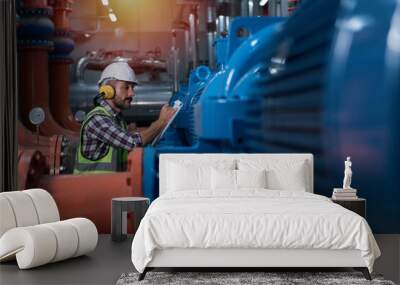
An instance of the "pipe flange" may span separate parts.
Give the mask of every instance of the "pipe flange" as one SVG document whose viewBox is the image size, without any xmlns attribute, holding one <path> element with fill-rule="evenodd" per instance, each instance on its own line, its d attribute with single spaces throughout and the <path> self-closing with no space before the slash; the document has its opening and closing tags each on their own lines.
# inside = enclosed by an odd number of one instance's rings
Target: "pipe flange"
<svg viewBox="0 0 400 285">
<path fill-rule="evenodd" d="M 18 40 L 18 48 L 38 48 L 53 49 L 54 45 L 52 41 L 46 40 L 22 39 L 23 40 Z"/>
<path fill-rule="evenodd" d="M 54 37 L 61 37 L 72 38 L 72 35 L 70 31 L 69 30 L 61 29 L 55 29 L 54 33 Z"/>
<path fill-rule="evenodd" d="M 65 137 L 64 137 L 61 143 L 61 147 L 59 157 L 60 155 L 60 159 L 59 174 L 72 174 L 75 166 L 76 152 L 78 148 L 79 140 L 75 139 L 69 139 Z"/>
<path fill-rule="evenodd" d="M 45 158 L 42 153 L 37 150 L 33 149 L 25 149 L 24 147 L 20 147 L 23 148 L 19 151 L 18 160 L 18 189 L 22 190 L 23 189 L 32 188 L 37 187 L 39 179 L 43 175 L 48 173 L 48 166 Z"/>
<path fill-rule="evenodd" d="M 18 9 L 18 13 L 20 17 L 30 17 L 34 16 L 43 17 L 51 17 L 53 14 L 53 8 L 51 7 L 48 7 L 44 8 L 20 8 Z"/>
<path fill-rule="evenodd" d="M 68 56 L 64 56 L 60 55 L 49 54 L 49 60 L 52 62 L 63 63 L 68 64 L 72 64 L 74 62 L 72 58 Z"/>
</svg>

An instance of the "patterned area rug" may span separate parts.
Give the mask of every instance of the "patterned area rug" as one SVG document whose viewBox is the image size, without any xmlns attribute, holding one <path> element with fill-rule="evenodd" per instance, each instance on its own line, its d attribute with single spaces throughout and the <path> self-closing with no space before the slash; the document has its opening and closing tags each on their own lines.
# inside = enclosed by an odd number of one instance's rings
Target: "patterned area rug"
<svg viewBox="0 0 400 285">
<path fill-rule="evenodd" d="M 366 280 L 361 273 L 357 272 L 148 272 L 144 280 L 138 281 L 139 273 L 132 273 L 122 274 L 115 285 L 129 285 L 138 284 L 142 285 L 149 284 L 158 284 L 156 285 L 170 284 L 174 285 L 195 284 L 231 285 L 235 284 L 239 285 L 246 284 L 291 285 L 304 284 L 351 285 L 365 284 L 396 285 L 392 281 L 384 280 L 382 276 L 378 275 L 372 275 L 373 281 Z"/>
</svg>

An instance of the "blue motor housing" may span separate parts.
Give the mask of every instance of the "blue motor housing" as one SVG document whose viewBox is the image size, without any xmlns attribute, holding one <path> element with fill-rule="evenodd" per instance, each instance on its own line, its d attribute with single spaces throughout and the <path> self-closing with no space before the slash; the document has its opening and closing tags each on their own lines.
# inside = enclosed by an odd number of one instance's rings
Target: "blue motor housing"
<svg viewBox="0 0 400 285">
<path fill-rule="evenodd" d="M 399 131 L 400 117 L 396 111 L 400 96 L 400 66 L 399 23 L 400 5 L 399 1 L 352 1 L 353 5 L 347 5 L 345 1 L 307 1 L 296 14 L 283 24 L 281 32 L 275 38 L 276 47 L 269 52 L 265 52 L 265 61 L 270 63 L 267 69 L 260 69 L 259 79 L 254 82 L 253 86 L 247 87 L 247 95 L 259 98 L 257 104 L 251 105 L 244 120 L 237 123 L 237 133 L 235 147 L 244 152 L 278 152 L 287 153 L 306 152 L 313 153 L 315 158 L 315 193 L 330 196 L 334 187 L 340 187 L 343 180 L 344 162 L 346 156 L 352 156 L 354 174 L 352 187 L 359 189 L 359 196 L 368 199 L 367 216 L 374 233 L 400 233 L 400 191 L 400 183 L 395 174 L 398 170 L 399 152 L 397 145 L 400 140 Z M 232 90 L 240 88 L 240 81 Z"/>
</svg>

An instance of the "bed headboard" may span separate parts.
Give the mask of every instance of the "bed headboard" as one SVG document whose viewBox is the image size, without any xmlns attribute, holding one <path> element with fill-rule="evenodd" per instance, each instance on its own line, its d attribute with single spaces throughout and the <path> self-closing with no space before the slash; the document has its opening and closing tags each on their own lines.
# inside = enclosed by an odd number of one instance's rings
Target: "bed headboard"
<svg viewBox="0 0 400 285">
<path fill-rule="evenodd" d="M 198 153 L 189 153 L 183 154 L 160 154 L 159 161 L 159 196 L 163 195 L 166 191 L 167 171 L 167 166 L 169 162 L 181 163 L 185 161 L 192 163 L 199 163 L 205 162 L 212 165 L 212 161 L 227 160 L 237 161 L 242 158 L 260 160 L 280 160 L 297 162 L 298 161 L 304 161 L 306 166 L 306 178 L 308 182 L 307 184 L 306 191 L 313 193 L 313 154 L 277 154 L 255 153 L 248 154 L 244 153 L 239 154 L 217 153 L 218 154 Z"/>
</svg>

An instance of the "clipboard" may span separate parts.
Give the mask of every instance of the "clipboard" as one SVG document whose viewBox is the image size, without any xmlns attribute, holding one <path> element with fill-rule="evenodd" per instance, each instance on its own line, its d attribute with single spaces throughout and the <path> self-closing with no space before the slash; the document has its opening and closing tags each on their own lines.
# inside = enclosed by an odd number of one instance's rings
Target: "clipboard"
<svg viewBox="0 0 400 285">
<path fill-rule="evenodd" d="M 153 146 L 155 146 L 163 136 L 166 131 L 174 120 L 177 115 L 183 106 L 183 103 L 179 100 L 175 100 L 174 103 L 173 107 L 176 111 L 167 124 L 160 133 L 160 134 L 156 136 L 153 140 L 151 144 Z"/>
</svg>

